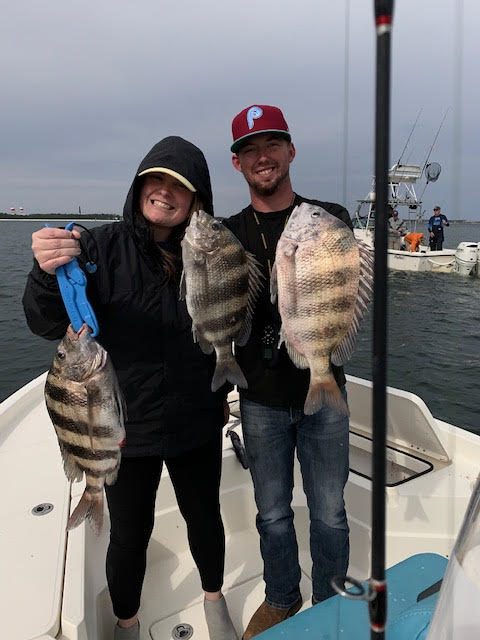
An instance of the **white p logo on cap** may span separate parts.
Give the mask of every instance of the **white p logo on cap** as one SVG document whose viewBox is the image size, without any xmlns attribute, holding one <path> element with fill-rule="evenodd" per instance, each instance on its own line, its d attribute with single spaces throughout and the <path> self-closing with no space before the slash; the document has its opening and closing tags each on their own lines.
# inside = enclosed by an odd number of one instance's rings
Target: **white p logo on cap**
<svg viewBox="0 0 480 640">
<path fill-rule="evenodd" d="M 250 130 L 252 129 L 254 125 L 254 121 L 259 118 L 263 115 L 263 111 L 261 107 L 257 106 L 253 106 L 248 110 L 247 115 L 247 123 Z"/>
</svg>

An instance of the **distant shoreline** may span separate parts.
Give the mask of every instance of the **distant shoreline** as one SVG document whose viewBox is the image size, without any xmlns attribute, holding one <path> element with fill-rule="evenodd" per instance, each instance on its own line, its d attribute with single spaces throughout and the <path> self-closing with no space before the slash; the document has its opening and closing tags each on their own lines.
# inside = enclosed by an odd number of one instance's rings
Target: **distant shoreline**
<svg viewBox="0 0 480 640">
<path fill-rule="evenodd" d="M 81 214 L 31 214 L 27 215 L 11 214 L 0 212 L 0 221 L 4 220 L 11 221 L 32 221 L 55 220 L 59 221 L 72 220 L 79 222 L 85 221 L 89 222 L 104 221 L 122 221 L 124 216 L 112 214 L 93 214 L 89 215 Z M 463 224 L 471 225 L 480 224 L 480 220 L 449 219 L 450 225 Z M 428 219 L 424 219 L 420 221 L 416 220 L 417 224 L 428 224 Z M 404 219 L 405 222 L 413 221 L 409 219 Z"/>
<path fill-rule="evenodd" d="M 0 213 L 0 220 L 17 221 L 31 221 L 54 220 L 60 221 L 69 220 L 74 220 L 79 222 L 86 221 L 119 221 L 123 218 L 120 215 L 106 214 L 79 215 L 69 214 L 40 214 L 20 215 Z"/>
</svg>

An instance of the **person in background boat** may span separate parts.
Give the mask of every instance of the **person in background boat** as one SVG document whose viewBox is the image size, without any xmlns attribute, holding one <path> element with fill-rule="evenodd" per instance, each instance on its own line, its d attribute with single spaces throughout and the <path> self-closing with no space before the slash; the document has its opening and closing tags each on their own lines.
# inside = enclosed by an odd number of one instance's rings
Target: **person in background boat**
<svg viewBox="0 0 480 640">
<path fill-rule="evenodd" d="M 257 526 L 264 565 L 265 599 L 251 619 L 242 638 L 247 640 L 296 613 L 302 606 L 300 587 L 301 574 L 292 506 L 293 476 L 295 449 L 300 463 L 310 516 L 310 547 L 312 559 L 313 604 L 334 594 L 329 580 L 335 575 L 345 575 L 349 557 L 349 532 L 344 503 L 344 489 L 349 470 L 349 418 L 327 407 L 310 416 L 304 415 L 303 410 L 309 384 L 309 371 L 299 369 L 291 362 L 284 345 L 277 349 L 281 319 L 277 307 L 270 302 L 270 278 L 277 243 L 293 208 L 303 202 L 319 205 L 345 223 L 354 232 L 347 209 L 338 204 L 308 199 L 293 192 L 289 170 L 296 153 L 286 121 L 280 109 L 269 105 L 253 105 L 242 110 L 232 121 L 233 143 L 231 147 L 233 167 L 242 173 L 248 184 L 251 203 L 238 214 L 222 220 L 261 264 L 266 281 L 255 308 L 250 339 L 246 345 L 236 349 L 236 357 L 248 383 L 248 389 L 240 389 L 241 420 L 247 456 L 254 485 L 257 510 Z M 342 368 L 332 366 L 335 378 L 345 400 L 345 376 Z"/>
<path fill-rule="evenodd" d="M 155 501 L 163 465 L 167 467 L 182 515 L 186 521 L 190 548 L 198 569 L 205 596 L 204 605 L 211 640 L 233 640 L 237 639 L 221 589 L 223 581 L 225 540 L 219 502 L 222 449 L 222 429 L 228 418 L 227 388 L 211 393 L 210 385 L 215 365 L 214 357 L 204 355 L 192 337 L 191 321 L 184 302 L 179 300 L 179 282 L 181 271 L 181 239 L 192 212 L 201 208 L 214 215 L 209 170 L 203 154 L 195 145 L 177 136 L 170 136 L 157 143 L 140 163 L 127 196 L 123 212 L 123 221 L 93 228 L 88 242 L 98 255 L 96 272 L 88 276 L 88 294 L 100 327 L 98 340 L 110 355 L 127 404 L 126 439 L 117 482 L 105 487 L 111 523 L 110 538 L 106 561 L 107 580 L 117 622 L 114 632 L 115 640 L 136 640 L 140 637 L 138 613 L 146 567 L 146 553 L 154 523 Z M 85 238 L 76 230 L 44 228 L 32 234 L 32 247 L 35 260 L 26 285 L 23 302 L 28 325 L 34 333 L 51 340 L 63 338 L 69 323 L 54 274 L 56 268 L 81 255 L 81 247 Z"/>
<path fill-rule="evenodd" d="M 399 215 L 396 209 L 391 208 L 391 211 L 388 220 L 388 248 L 393 249 L 400 250 L 402 247 L 402 237 L 406 232 L 405 225 L 403 221 L 399 219 Z"/>
<path fill-rule="evenodd" d="M 441 251 L 443 247 L 444 237 L 444 226 L 449 226 L 448 218 L 443 214 L 442 215 L 440 206 L 435 206 L 433 210 L 433 214 L 430 218 L 428 224 L 430 251 Z"/>
<path fill-rule="evenodd" d="M 413 252 L 419 252 L 421 243 L 423 239 L 424 235 L 423 233 L 415 232 L 408 232 L 404 237 L 405 244 L 408 251 Z"/>
</svg>

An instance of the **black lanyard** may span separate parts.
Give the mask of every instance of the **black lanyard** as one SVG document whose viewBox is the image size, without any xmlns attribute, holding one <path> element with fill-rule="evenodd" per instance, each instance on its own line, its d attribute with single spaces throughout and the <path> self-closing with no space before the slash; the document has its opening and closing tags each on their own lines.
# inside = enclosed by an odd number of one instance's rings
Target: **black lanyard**
<svg viewBox="0 0 480 640">
<path fill-rule="evenodd" d="M 253 214 L 261 239 L 264 250 L 264 254 L 268 267 L 269 277 L 271 278 L 273 264 L 269 256 L 273 253 L 270 249 L 274 249 L 268 246 L 267 240 L 262 228 L 260 220 L 258 215 L 262 216 L 262 212 L 258 212 L 254 209 L 252 204 L 252 210 Z M 293 194 L 292 204 L 287 208 L 288 213 L 285 219 L 284 225 L 284 229 L 288 221 L 294 206 L 296 197 L 296 194 Z"/>
</svg>

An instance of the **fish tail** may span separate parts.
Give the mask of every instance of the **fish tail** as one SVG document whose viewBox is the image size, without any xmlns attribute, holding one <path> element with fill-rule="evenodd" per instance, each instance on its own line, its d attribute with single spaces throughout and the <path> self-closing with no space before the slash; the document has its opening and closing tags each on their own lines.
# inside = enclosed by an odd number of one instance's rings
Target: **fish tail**
<svg viewBox="0 0 480 640">
<path fill-rule="evenodd" d="M 349 415 L 349 409 L 334 378 L 332 376 L 329 380 L 311 380 L 304 407 L 304 411 L 305 415 L 311 415 L 315 413 L 325 406 L 333 409 L 344 415 Z"/>
<path fill-rule="evenodd" d="M 103 488 L 100 489 L 87 485 L 79 502 L 70 517 L 67 524 L 67 531 L 79 526 L 86 518 L 97 536 L 99 534 L 103 523 L 103 513 L 104 509 L 103 500 Z"/>
<path fill-rule="evenodd" d="M 248 384 L 243 373 L 235 359 L 232 356 L 231 358 L 218 361 L 215 370 L 212 380 L 211 387 L 213 392 L 217 391 L 220 387 L 228 381 L 229 382 L 242 388 L 248 388 Z"/>
</svg>

